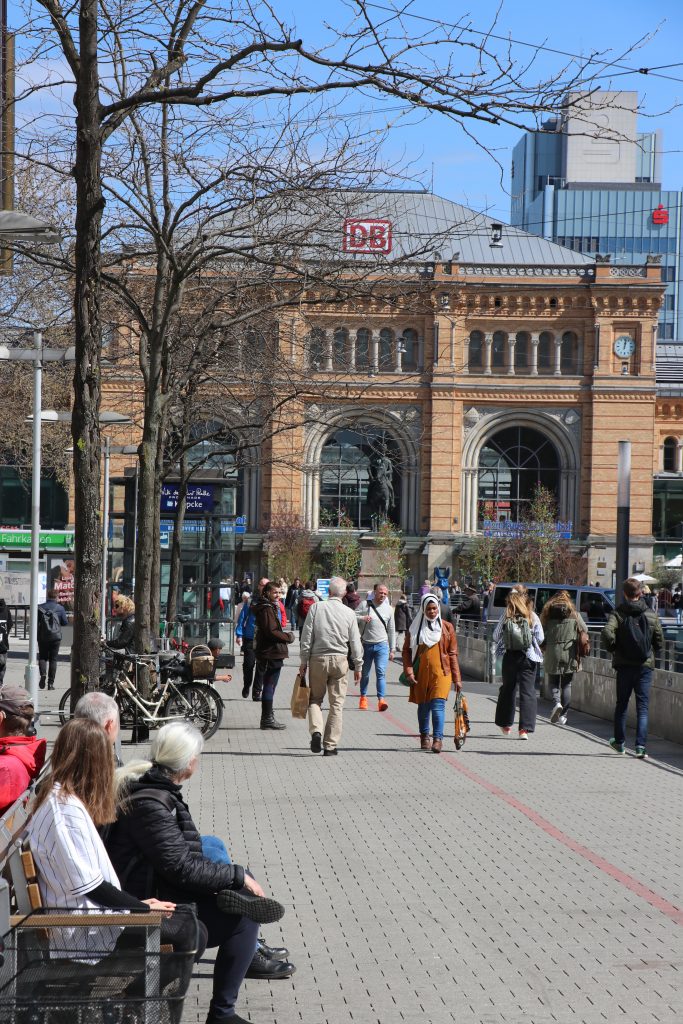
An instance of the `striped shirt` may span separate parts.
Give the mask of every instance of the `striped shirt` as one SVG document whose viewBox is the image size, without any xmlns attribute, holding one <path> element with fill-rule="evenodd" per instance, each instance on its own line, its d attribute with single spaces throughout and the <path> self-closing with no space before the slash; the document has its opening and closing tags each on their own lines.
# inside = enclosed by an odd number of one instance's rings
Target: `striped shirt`
<svg viewBox="0 0 683 1024">
<path fill-rule="evenodd" d="M 52 909 L 75 909 L 105 913 L 104 909 L 87 898 L 87 894 L 105 881 L 120 889 L 120 883 L 102 841 L 84 804 L 74 795 L 59 797 L 60 784 L 55 784 L 50 795 L 37 811 L 28 826 L 27 833 L 36 868 L 43 906 Z M 50 950 L 54 956 L 94 962 L 109 954 L 117 941 L 122 928 L 93 926 L 50 930 Z"/>
<path fill-rule="evenodd" d="M 531 625 L 532 637 L 532 642 L 530 647 L 524 652 L 527 659 L 533 662 L 539 663 L 543 663 L 543 656 L 540 646 L 543 642 L 544 638 L 544 632 L 539 618 L 535 612 L 532 612 L 532 621 Z M 501 656 L 505 654 L 505 649 L 502 638 L 503 627 L 506 619 L 505 611 L 498 621 L 493 634 L 493 641 L 496 645 L 496 655 Z"/>
</svg>

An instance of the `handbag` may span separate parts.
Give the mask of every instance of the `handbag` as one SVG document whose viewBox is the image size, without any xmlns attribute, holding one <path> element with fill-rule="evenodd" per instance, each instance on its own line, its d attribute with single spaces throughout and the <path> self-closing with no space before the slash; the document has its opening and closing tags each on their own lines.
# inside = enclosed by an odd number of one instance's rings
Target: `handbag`
<svg viewBox="0 0 683 1024">
<path fill-rule="evenodd" d="M 587 657 L 591 655 L 591 641 L 588 633 L 584 631 L 579 631 L 578 638 L 578 653 L 580 658 Z"/>
<path fill-rule="evenodd" d="M 410 686 L 414 684 L 408 679 L 405 673 L 404 669 L 399 676 L 399 682 L 406 686 Z M 419 670 L 420 656 L 418 653 L 413 663 L 413 672 L 416 678 Z"/>
<path fill-rule="evenodd" d="M 295 679 L 291 697 L 290 705 L 292 717 L 298 719 L 306 719 L 310 701 L 310 688 L 306 684 L 305 677 L 299 671 Z"/>
</svg>

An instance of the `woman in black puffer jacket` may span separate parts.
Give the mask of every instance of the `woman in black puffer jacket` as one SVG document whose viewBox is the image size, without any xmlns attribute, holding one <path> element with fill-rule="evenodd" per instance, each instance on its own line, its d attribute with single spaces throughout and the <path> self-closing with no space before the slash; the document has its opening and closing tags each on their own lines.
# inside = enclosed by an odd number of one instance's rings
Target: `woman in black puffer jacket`
<svg viewBox="0 0 683 1024">
<path fill-rule="evenodd" d="M 207 946 L 218 946 L 214 970 L 213 994 L 207 1024 L 246 1024 L 245 1019 L 235 1013 L 235 1005 L 241 984 L 254 956 L 259 924 L 277 920 L 285 913 L 280 904 L 265 897 L 259 884 L 239 865 L 216 862 L 203 855 L 201 838 L 181 794 L 181 784 L 195 772 L 203 743 L 201 734 L 186 722 L 174 722 L 163 727 L 154 738 L 151 749 L 152 761 L 129 764 L 117 772 L 117 819 L 104 836 L 107 851 L 123 887 L 132 894 L 144 893 L 171 900 L 171 892 L 180 902 L 196 904 L 198 918 L 208 931 Z"/>
</svg>

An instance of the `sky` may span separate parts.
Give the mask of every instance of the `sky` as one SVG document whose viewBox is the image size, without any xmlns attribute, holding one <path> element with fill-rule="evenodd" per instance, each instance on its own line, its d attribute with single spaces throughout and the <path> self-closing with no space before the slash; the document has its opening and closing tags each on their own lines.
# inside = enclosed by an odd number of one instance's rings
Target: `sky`
<svg viewBox="0 0 683 1024">
<path fill-rule="evenodd" d="M 672 66 L 658 74 L 621 73 L 599 79 L 604 88 L 637 90 L 642 114 L 638 123 L 641 131 L 663 130 L 663 187 L 671 189 L 683 189 L 683 2 L 676 0 L 574 0 L 570 3 L 553 3 L 546 0 L 506 0 L 499 9 L 495 33 L 579 55 L 608 50 L 614 58 L 646 37 L 646 41 L 619 63 L 631 68 Z M 390 159 L 406 153 L 420 169 L 420 182 L 436 193 L 507 221 L 510 214 L 509 186 L 511 151 L 522 132 L 509 126 L 475 130 L 478 138 L 495 153 L 495 159 L 438 114 L 408 126 L 398 126 L 392 131 L 387 153 Z M 434 4 L 432 0 L 417 0 L 411 7 L 412 13 L 453 22 L 469 13 L 472 26 L 488 29 L 500 5 L 490 0 L 477 0 L 476 5 L 454 0 Z M 344 7 L 335 0 L 286 0 L 277 8 L 306 32 L 317 33 L 323 19 L 332 22 Z M 544 52 L 537 62 L 540 74 L 565 66 L 567 57 Z M 514 49 L 519 58 L 531 56 L 531 49 L 519 46 Z"/>
<path fill-rule="evenodd" d="M 604 50 L 614 58 L 643 41 L 636 51 L 622 57 L 618 72 L 602 73 L 601 86 L 638 91 L 641 109 L 640 130 L 663 130 L 663 187 L 671 189 L 683 189 L 683 0 L 574 0 L 570 3 L 553 3 L 549 0 L 465 0 L 393 0 L 394 4 L 410 10 L 404 24 L 422 32 L 435 16 L 452 23 L 466 17 L 471 27 L 485 31 L 495 23 L 494 33 L 517 41 L 512 49 L 517 58 L 528 62 L 534 51 L 522 43 L 532 43 L 578 56 Z M 455 124 L 436 114 L 396 120 L 383 148 L 388 163 L 408 163 L 413 183 L 507 222 L 510 215 L 509 181 L 512 148 L 521 136 L 519 128 L 470 125 L 479 145 Z M 310 45 L 321 44 L 326 35 L 326 23 L 338 27 L 349 22 L 349 5 L 340 0 L 272 0 L 273 10 Z M 543 78 L 567 65 L 568 57 L 543 50 L 536 58 L 530 76 Z M 351 104 L 360 129 L 372 124 L 370 99 L 353 97 Z M 18 0 L 9 0 L 9 19 L 13 27 L 22 21 Z M 365 0 L 371 10 L 373 3 L 383 7 L 389 0 Z M 227 9 L 233 0 L 208 0 Z M 503 40 L 490 42 L 503 53 L 507 47 Z M 661 70 L 644 75 L 634 70 L 644 67 Z M 375 8 L 373 15 L 380 20 L 387 14 Z"/>
</svg>

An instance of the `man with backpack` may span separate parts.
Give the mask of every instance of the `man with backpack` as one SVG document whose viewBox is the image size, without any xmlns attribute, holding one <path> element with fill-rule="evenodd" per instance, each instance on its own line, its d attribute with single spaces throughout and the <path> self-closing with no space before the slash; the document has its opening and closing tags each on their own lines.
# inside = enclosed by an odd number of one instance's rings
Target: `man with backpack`
<svg viewBox="0 0 683 1024">
<path fill-rule="evenodd" d="M 47 593 L 47 600 L 38 606 L 37 627 L 38 651 L 38 660 L 40 675 L 39 685 L 40 689 L 45 689 L 47 677 L 47 690 L 54 690 L 54 686 L 59 652 L 62 636 L 62 626 L 69 624 L 65 609 L 57 600 L 57 591 L 50 589 Z"/>
<path fill-rule="evenodd" d="M 630 578 L 625 581 L 623 588 L 624 600 L 609 617 L 602 633 L 605 645 L 612 654 L 612 664 L 616 671 L 616 702 L 614 720 L 614 736 L 609 742 L 613 750 L 622 756 L 625 752 L 626 718 L 631 694 L 635 691 L 637 719 L 635 755 L 640 759 L 646 759 L 649 697 L 656 654 L 663 646 L 663 631 L 657 614 L 649 609 L 642 597 L 642 584 L 636 579 Z"/>
<path fill-rule="evenodd" d="M 9 650 L 9 636 L 13 623 L 13 618 L 11 612 L 6 603 L 4 598 L 0 598 L 0 687 L 3 683 L 6 669 L 7 653 Z"/>
</svg>

